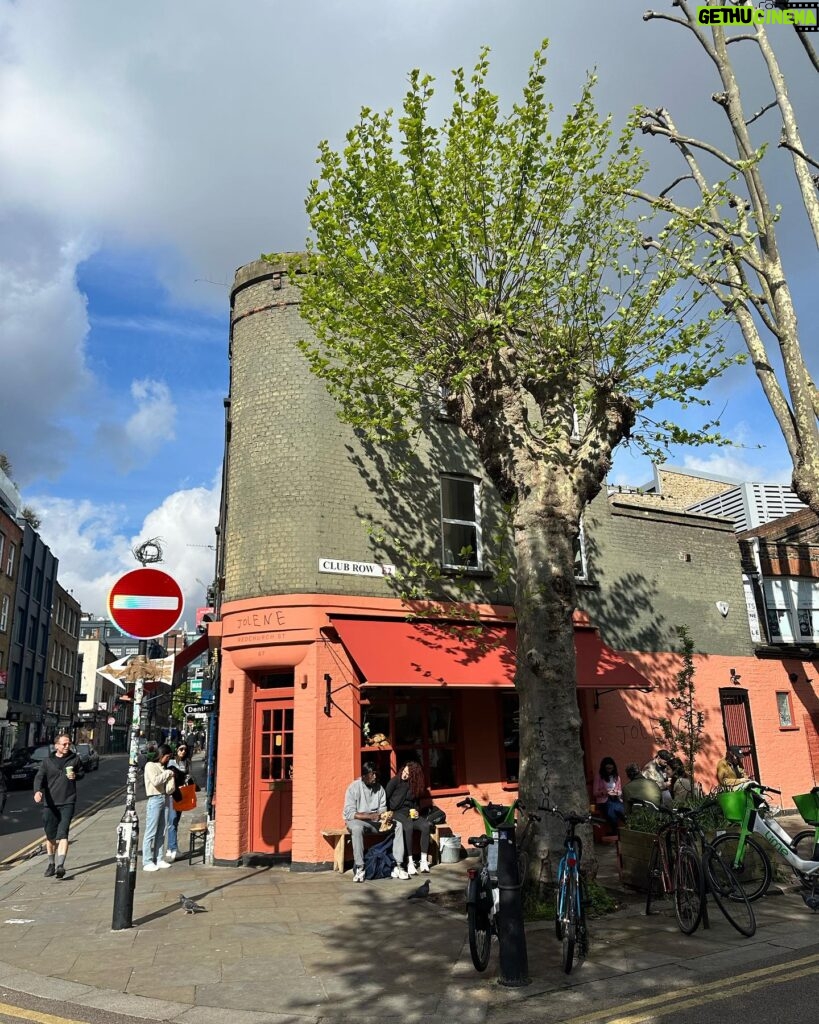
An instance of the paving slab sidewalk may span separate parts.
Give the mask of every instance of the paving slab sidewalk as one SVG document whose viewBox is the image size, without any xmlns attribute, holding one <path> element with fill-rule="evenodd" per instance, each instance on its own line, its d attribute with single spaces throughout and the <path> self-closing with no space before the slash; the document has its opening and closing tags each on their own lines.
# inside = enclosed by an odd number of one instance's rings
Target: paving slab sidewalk
<svg viewBox="0 0 819 1024">
<path fill-rule="evenodd" d="M 338 1024 L 349 1021 L 412 1024 L 500 1024 L 535 1019 L 550 1022 L 581 1016 L 593 1006 L 675 986 L 693 986 L 724 969 L 749 966 L 773 955 L 817 944 L 819 921 L 793 892 L 770 897 L 756 905 L 760 925 L 754 939 L 742 939 L 713 908 L 711 929 L 685 938 L 666 914 L 644 918 L 640 896 L 622 894 L 622 910 L 592 922 L 590 957 L 568 977 L 560 969 L 560 951 L 550 922 L 526 926 L 531 985 L 515 990 L 497 985 L 497 951 L 486 974 L 476 974 L 470 961 L 464 915 L 437 903 L 405 899 L 419 880 L 352 883 L 350 872 L 291 873 L 286 867 L 255 868 L 212 867 L 177 859 L 170 869 L 137 876 L 132 929 L 112 932 L 116 826 L 123 808 L 111 805 L 75 826 L 64 881 L 43 877 L 45 857 L 38 856 L 0 873 L 0 987 L 159 1021 L 234 1024 Z M 435 865 L 430 877 L 435 894 L 463 892 L 466 864 Z M 601 882 L 617 886 L 614 849 L 597 847 Z M 207 912 L 188 916 L 179 905 L 180 892 L 202 904 Z M 186 814 L 180 829 L 180 849 L 187 848 Z M 139 821 L 144 821 L 144 802 L 138 802 Z"/>
</svg>

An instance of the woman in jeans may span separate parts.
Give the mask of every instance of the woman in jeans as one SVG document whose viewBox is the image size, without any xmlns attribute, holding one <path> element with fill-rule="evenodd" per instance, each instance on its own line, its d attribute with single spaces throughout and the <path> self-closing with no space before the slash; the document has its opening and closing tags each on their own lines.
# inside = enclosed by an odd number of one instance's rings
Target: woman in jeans
<svg viewBox="0 0 819 1024">
<path fill-rule="evenodd" d="M 193 780 L 191 774 L 190 751 L 186 743 L 180 743 L 173 757 L 168 763 L 168 767 L 174 774 L 175 785 L 177 792 L 182 785 L 190 784 Z M 169 805 L 169 817 L 166 838 L 166 860 L 173 862 L 178 857 L 178 825 L 183 812 L 176 809 L 172 796 Z"/>
<path fill-rule="evenodd" d="M 405 879 L 420 872 L 429 872 L 428 852 L 429 848 L 430 826 L 426 818 L 420 817 L 420 801 L 426 791 L 426 785 L 420 764 L 415 761 L 409 761 L 402 768 L 400 774 L 391 779 L 386 785 L 386 797 L 388 809 L 393 811 L 395 820 L 402 828 L 396 828 L 393 852 L 396 860 L 396 867 L 393 872 L 393 877 Z M 413 833 L 416 829 L 420 833 L 420 861 L 417 869 L 412 855 L 413 845 Z M 403 863 L 405 854 L 407 858 L 405 868 Z"/>
<path fill-rule="evenodd" d="M 154 871 L 171 866 L 162 856 L 165 837 L 165 814 L 167 797 L 175 787 L 173 771 L 167 767 L 173 752 L 169 745 L 163 744 L 158 748 L 156 761 L 147 761 L 144 771 L 144 783 L 147 799 L 145 833 L 143 841 L 143 871 Z"/>
</svg>

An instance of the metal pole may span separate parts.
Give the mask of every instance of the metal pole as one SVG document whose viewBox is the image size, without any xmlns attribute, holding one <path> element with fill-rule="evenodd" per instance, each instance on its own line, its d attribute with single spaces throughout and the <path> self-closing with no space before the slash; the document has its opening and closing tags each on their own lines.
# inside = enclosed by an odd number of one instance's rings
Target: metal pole
<svg viewBox="0 0 819 1024">
<path fill-rule="evenodd" d="M 499 894 L 499 905 L 497 918 L 499 949 L 499 984 L 508 987 L 521 987 L 529 984 L 528 958 L 522 908 L 521 883 L 519 876 L 515 840 L 515 825 L 501 825 L 498 830 L 498 866 L 497 871 Z"/>
<path fill-rule="evenodd" d="M 138 746 L 140 728 L 144 681 L 143 674 L 147 651 L 147 641 L 140 640 L 138 654 L 142 671 L 139 678 L 135 681 L 129 751 L 129 760 L 126 787 L 126 807 L 117 829 L 116 874 L 112 926 L 112 930 L 120 930 L 132 927 L 133 903 L 136 881 L 139 823 L 135 807 Z"/>
</svg>

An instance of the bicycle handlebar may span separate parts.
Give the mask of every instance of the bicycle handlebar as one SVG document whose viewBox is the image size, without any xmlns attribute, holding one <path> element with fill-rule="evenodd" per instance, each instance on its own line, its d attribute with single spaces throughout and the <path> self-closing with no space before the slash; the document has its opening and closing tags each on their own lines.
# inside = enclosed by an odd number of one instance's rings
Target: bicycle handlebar
<svg viewBox="0 0 819 1024">
<path fill-rule="evenodd" d="M 596 820 L 601 823 L 605 823 L 603 819 L 596 819 L 590 812 L 580 815 L 571 812 L 567 813 L 562 812 L 557 806 L 550 808 L 543 808 L 546 812 L 554 815 L 560 817 L 565 824 L 574 824 L 574 825 L 586 823 Z"/>
</svg>

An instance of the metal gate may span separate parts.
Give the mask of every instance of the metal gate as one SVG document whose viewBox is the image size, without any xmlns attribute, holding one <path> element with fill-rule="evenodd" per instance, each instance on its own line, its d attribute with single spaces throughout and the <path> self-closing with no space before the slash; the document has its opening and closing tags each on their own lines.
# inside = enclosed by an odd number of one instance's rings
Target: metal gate
<svg viewBox="0 0 819 1024">
<path fill-rule="evenodd" d="M 726 748 L 730 745 L 737 745 L 750 752 L 743 757 L 743 764 L 746 774 L 750 777 L 759 780 L 759 771 L 748 694 L 747 690 L 741 688 L 719 689 L 720 704 L 722 714 Z"/>
</svg>

